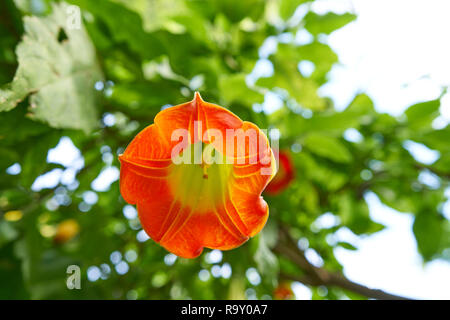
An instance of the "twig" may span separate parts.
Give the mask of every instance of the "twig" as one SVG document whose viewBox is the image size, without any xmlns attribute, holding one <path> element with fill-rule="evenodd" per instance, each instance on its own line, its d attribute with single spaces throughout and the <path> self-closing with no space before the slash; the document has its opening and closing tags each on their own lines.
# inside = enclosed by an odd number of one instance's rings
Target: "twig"
<svg viewBox="0 0 450 320">
<path fill-rule="evenodd" d="M 306 258 L 303 250 L 298 247 L 294 240 L 290 235 L 286 227 L 282 226 L 280 229 L 280 240 L 273 250 L 289 259 L 301 269 L 304 273 L 302 276 L 282 273 L 280 277 L 287 279 L 300 282 L 309 286 L 336 286 L 353 292 L 369 298 L 384 300 L 411 300 L 408 298 L 388 293 L 378 289 L 373 289 L 349 280 L 343 274 L 331 272 L 323 268 L 312 265 Z"/>
</svg>

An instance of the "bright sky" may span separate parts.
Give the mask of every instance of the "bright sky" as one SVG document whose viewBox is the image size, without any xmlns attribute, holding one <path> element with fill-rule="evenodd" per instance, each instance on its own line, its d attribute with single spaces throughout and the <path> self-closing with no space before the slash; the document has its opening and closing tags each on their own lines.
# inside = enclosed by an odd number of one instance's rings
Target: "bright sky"
<svg viewBox="0 0 450 320">
<path fill-rule="evenodd" d="M 419 101 L 436 98 L 440 95 L 442 86 L 450 85 L 450 43 L 447 35 L 450 30 L 450 1 L 446 0 L 320 0 L 315 2 L 313 8 L 318 13 L 355 11 L 358 16 L 358 20 L 328 36 L 328 42 L 338 54 L 342 63 L 332 70 L 329 84 L 321 88 L 322 94 L 331 96 L 339 109 L 343 109 L 358 91 L 367 92 L 373 99 L 378 110 L 398 115 L 408 106 Z M 450 299 L 450 263 L 437 260 L 424 265 L 417 251 L 412 229 L 413 216 L 397 212 L 383 205 L 373 193 L 366 196 L 373 219 L 386 225 L 387 229 L 361 240 L 346 229 L 341 229 L 336 236 L 356 245 L 360 250 L 350 251 L 341 248 L 334 250 L 338 260 L 344 265 L 345 275 L 352 280 L 371 287 L 383 289 L 393 293 L 415 298 L 434 299 Z M 70 189 L 77 187 L 74 177 L 77 171 L 85 165 L 80 153 L 68 138 L 63 138 L 55 149 L 49 152 L 48 161 L 66 165 L 66 170 L 56 169 L 38 178 L 32 186 L 33 190 L 57 186 L 60 181 Z M 119 175 L 118 168 L 110 166 L 113 155 L 108 147 L 102 147 L 103 160 L 107 166 L 93 182 L 91 186 L 94 191 L 106 191 Z M 424 161 L 433 161 L 435 154 L 412 143 L 405 145 L 416 156 Z M 442 117 L 433 124 L 440 128 L 450 120 L 450 93 L 443 98 Z M 298 299 L 311 299 L 311 291 L 299 283 L 294 283 L 293 288 Z M 88 210 L 97 200 L 96 194 L 91 191 L 83 195 L 82 211 Z M 261 59 L 253 77 L 271 73 L 271 67 L 267 60 Z M 329 227 L 337 221 L 333 214 L 324 214 L 317 222 L 317 227 Z M 268 41 L 261 52 L 262 59 L 276 48 L 276 42 Z M 265 105 L 282 107 L 274 94 L 268 94 Z M 323 262 L 312 249 L 306 251 L 310 261 L 319 265 Z M 8 169 L 10 174 L 20 174 L 20 166 L 15 165 Z M 149 238 L 142 231 L 137 234 L 138 241 L 144 241 Z M 303 33 L 297 38 L 301 41 L 310 41 L 310 35 Z M 94 280 L 99 273 L 98 269 L 91 269 L 91 275 Z M 450 199 L 446 206 L 446 215 L 450 220 Z M 128 271 L 126 263 L 120 269 L 121 274 Z M 224 265 L 227 269 L 226 274 L 231 274 L 229 267 Z M 299 68 L 312 68 L 306 64 Z M 256 278 L 254 271 L 249 278 Z"/>
</svg>

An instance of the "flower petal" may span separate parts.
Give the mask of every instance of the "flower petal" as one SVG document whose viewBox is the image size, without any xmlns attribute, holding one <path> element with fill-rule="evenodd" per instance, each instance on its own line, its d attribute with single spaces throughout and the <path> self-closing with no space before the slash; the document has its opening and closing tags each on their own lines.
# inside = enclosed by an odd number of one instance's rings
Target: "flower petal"
<svg viewBox="0 0 450 320">
<path fill-rule="evenodd" d="M 268 206 L 260 195 L 275 173 L 275 162 L 267 138 L 257 126 L 249 122 L 244 122 L 229 111 L 217 105 L 206 103 L 197 92 L 192 101 L 162 110 L 155 118 L 155 124 L 151 125 L 138 134 L 120 157 L 121 165 L 120 185 L 122 195 L 129 204 L 136 204 L 142 226 L 150 237 L 172 253 L 185 258 L 193 258 L 199 255 L 205 247 L 226 250 L 239 246 L 262 229 L 268 218 Z M 180 144 L 179 139 L 172 139 L 172 134 L 180 128 L 189 134 L 187 141 L 182 141 L 182 147 L 179 151 L 180 155 L 190 152 L 197 146 L 212 146 L 217 155 L 226 162 L 207 164 L 203 163 L 199 164 L 175 164 L 171 159 L 173 148 Z M 226 136 L 237 131 L 240 135 L 230 136 Z"/>
<path fill-rule="evenodd" d="M 288 152 L 286 151 L 279 151 L 279 170 L 275 176 L 270 182 L 265 189 L 265 193 L 269 195 L 276 195 L 280 193 L 286 189 L 295 178 L 295 172 L 293 162 Z"/>
</svg>

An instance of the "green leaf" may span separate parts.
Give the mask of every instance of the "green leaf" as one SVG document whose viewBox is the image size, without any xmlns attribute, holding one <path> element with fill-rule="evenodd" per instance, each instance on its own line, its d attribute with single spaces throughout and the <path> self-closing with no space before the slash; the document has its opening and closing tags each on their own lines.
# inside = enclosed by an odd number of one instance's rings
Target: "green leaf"
<svg viewBox="0 0 450 320">
<path fill-rule="evenodd" d="M 297 49 L 298 57 L 302 60 L 306 60 L 310 61 L 314 63 L 315 69 L 310 78 L 315 79 L 319 84 L 326 82 L 327 79 L 325 78 L 326 74 L 330 71 L 332 67 L 338 60 L 336 53 L 327 45 L 318 41 L 314 41 L 314 42 L 300 46 Z"/>
<path fill-rule="evenodd" d="M 309 31 L 312 35 L 325 34 L 330 34 L 334 31 L 348 24 L 356 19 L 356 15 L 350 13 L 338 14 L 333 12 L 329 12 L 323 15 L 320 15 L 310 11 L 304 18 L 304 25 L 305 29 Z"/>
<path fill-rule="evenodd" d="M 23 227 L 26 229 L 23 235 L 15 244 L 15 253 L 22 263 L 22 273 L 26 284 L 30 292 L 32 299 L 46 299 L 61 297 L 71 291 L 67 289 L 65 280 L 67 275 L 66 270 L 68 266 L 77 263 L 72 259 L 63 255 L 54 248 L 48 248 L 45 244 L 45 240 L 39 232 L 37 222 L 37 211 L 27 213 L 23 220 Z"/>
<path fill-rule="evenodd" d="M 345 249 L 354 251 L 357 250 L 358 250 L 358 248 L 351 244 L 347 242 L 342 242 L 342 241 L 337 243 L 337 246 L 339 246 Z"/>
<path fill-rule="evenodd" d="M 265 100 L 263 94 L 249 88 L 248 87 L 245 81 L 245 74 L 234 74 L 232 75 L 224 75 L 219 78 L 219 89 L 221 93 L 221 97 L 228 103 L 238 102 L 250 107 L 255 103 L 261 103 Z"/>
<path fill-rule="evenodd" d="M 195 12 L 199 12 L 205 17 L 210 20 L 214 20 L 217 16 L 222 15 L 228 20 L 233 23 L 238 23 L 244 18 L 248 17 L 256 21 L 259 19 L 264 12 L 265 2 L 264 0 L 250 0 L 246 1 L 234 0 L 229 0 L 225 1 L 221 0 L 209 0 L 205 1 L 186 1 L 186 4 Z M 172 6 L 171 10 L 173 10 Z"/>
<path fill-rule="evenodd" d="M 40 122 L 31 120 L 27 116 L 27 110 L 24 103 L 23 103 L 10 111 L 0 114 L 0 144 L 8 146 L 13 146 L 26 140 L 31 139 L 51 130 L 48 126 Z"/>
<path fill-rule="evenodd" d="M 139 1 L 120 0 L 119 3 L 137 13 L 141 16 L 144 30 L 151 31 L 157 30 L 162 28 L 169 27 L 174 17 L 183 16 L 190 16 L 192 13 L 192 18 L 197 18 L 198 22 L 193 22 L 195 27 L 201 20 L 201 15 L 193 11 L 195 10 L 190 10 L 184 0 L 173 0 L 169 1 L 165 0 Z M 113 7 L 116 3 L 108 4 L 106 6 Z M 96 5 L 100 8 L 105 4 L 101 3 Z M 202 27 L 200 29 L 202 32 Z"/>
<path fill-rule="evenodd" d="M 190 73 L 191 69 L 195 65 L 193 61 L 195 57 L 202 56 L 208 51 L 208 44 L 204 44 L 204 37 L 199 37 L 198 33 L 194 33 L 196 39 L 190 33 L 183 33 L 182 30 L 175 33 L 162 28 L 148 32 L 143 29 L 143 24 L 142 17 L 137 13 L 118 3 L 107 1 L 71 0 L 70 2 L 80 6 L 84 10 L 96 15 L 99 19 L 100 27 L 107 27 L 105 33 L 108 37 L 112 37 L 117 43 L 125 44 L 144 61 L 154 59 L 163 55 L 167 55 L 170 59 L 170 64 L 175 72 L 190 78 L 197 74 Z M 181 29 L 185 29 L 180 23 Z"/>
<path fill-rule="evenodd" d="M 24 186 L 29 187 L 33 184 L 34 180 L 41 174 L 43 174 L 48 165 L 46 161 L 47 157 L 47 152 L 50 148 L 55 146 L 60 138 L 56 132 L 51 132 L 40 136 L 25 152 L 20 162 L 22 169 L 20 176 L 21 181 Z"/>
<path fill-rule="evenodd" d="M 50 4 L 49 4 L 51 0 L 43 0 L 39 1 L 27 0 L 14 0 L 14 3 L 18 9 L 19 9 L 23 12 L 28 14 L 41 15 L 47 14 L 50 10 Z"/>
<path fill-rule="evenodd" d="M 388 181 L 380 181 L 373 185 L 371 189 L 373 191 L 379 196 L 381 201 L 390 207 L 401 212 L 413 212 L 417 210 L 417 204 L 414 197 L 406 193 L 411 191 L 409 184 L 405 186 L 402 180 L 394 181 L 390 180 Z"/>
<path fill-rule="evenodd" d="M 295 158 L 299 173 L 300 172 L 304 172 L 305 177 L 317 183 L 327 190 L 331 192 L 335 191 L 342 187 L 349 179 L 348 173 L 339 171 L 332 166 L 327 166 L 319 163 L 308 153 L 302 152 Z M 318 202 L 317 193 L 312 186 L 306 186 L 306 183 L 302 183 L 303 187 L 299 191 L 300 194 L 304 194 L 306 203 L 305 204 L 314 199 Z M 317 202 L 315 206 L 319 206 Z"/>
<path fill-rule="evenodd" d="M 440 158 L 434 163 L 430 166 L 433 168 L 437 170 L 437 172 L 446 174 L 450 174 L 450 151 L 446 151 L 448 152 L 441 154 Z"/>
<path fill-rule="evenodd" d="M 230 21 L 236 23 L 247 17 L 251 17 L 252 19 L 256 21 L 260 18 L 264 11 L 265 1 L 263 0 L 250 0 L 246 1 L 236 0 L 230 0 L 226 1 L 218 0 L 214 0 L 216 8 L 216 12 L 220 12 L 225 14 Z"/>
<path fill-rule="evenodd" d="M 312 183 L 304 182 L 306 183 L 301 183 L 297 188 L 296 190 L 298 193 L 299 200 L 303 203 L 305 210 L 312 213 L 317 213 L 320 208 L 319 207 L 319 195 L 316 189 Z"/>
<path fill-rule="evenodd" d="M 420 252 L 425 260 L 430 260 L 442 249 L 442 245 L 444 233 L 443 224 L 443 219 L 434 212 L 432 211 L 421 211 L 416 217 L 414 221 L 413 227 L 413 231 L 417 242 L 419 252 Z"/>
<path fill-rule="evenodd" d="M 18 231 L 14 228 L 13 224 L 9 222 L 4 220 L 0 220 L 0 247 L 11 241 L 16 239 L 18 236 Z"/>
<path fill-rule="evenodd" d="M 375 109 L 374 110 L 374 105 L 372 100 L 368 95 L 364 94 L 357 94 L 346 109 L 347 112 L 352 112 L 363 115 L 368 115 L 368 116 L 374 113 Z"/>
<path fill-rule="evenodd" d="M 343 225 L 347 226 L 351 231 L 358 235 L 365 234 L 371 234 L 380 231 L 385 228 L 383 225 L 375 222 L 370 219 L 368 204 L 362 199 L 355 196 L 355 192 L 346 192 L 334 195 L 331 199 L 332 204 L 341 219 Z"/>
<path fill-rule="evenodd" d="M 0 209 L 5 211 L 10 210 L 14 210 L 28 203 L 31 199 L 30 194 L 26 191 L 22 189 L 10 188 L 12 189 L 3 189 L 0 194 Z"/>
<path fill-rule="evenodd" d="M 112 103 L 121 105 L 125 111 L 129 113 L 148 116 L 152 115 L 161 110 L 161 107 L 166 104 L 175 104 L 183 102 L 177 95 L 179 91 L 179 86 L 170 81 L 140 81 L 142 82 L 122 83 L 114 86 L 111 94 L 108 98 Z M 173 96 L 173 100 L 167 100 L 168 96 Z"/>
<path fill-rule="evenodd" d="M 297 116 L 290 117 L 284 121 L 287 122 L 289 129 L 289 133 L 293 135 L 299 135 L 314 132 L 319 132 L 337 136 L 340 135 L 349 128 L 358 128 L 362 122 L 363 118 L 370 117 L 369 115 L 355 110 L 347 109 L 342 112 L 327 112 L 314 114 L 311 118 L 307 119 Z"/>
<path fill-rule="evenodd" d="M 0 287 L 0 300 L 25 299 L 30 299 L 29 295 L 24 284 L 23 277 L 20 266 L 20 261 L 14 255 L 14 243 L 9 243 L 9 244 L 0 248 L 0 283 L 2 284 Z"/>
<path fill-rule="evenodd" d="M 310 1 L 311 0 L 281 0 L 281 1 L 279 5 L 279 13 L 281 18 L 285 20 L 289 19 L 294 13 L 298 6 L 302 4 L 303 3 Z"/>
<path fill-rule="evenodd" d="M 16 49 L 19 65 L 13 81 L 7 87 L 0 90 L 0 111 L 9 111 L 29 95 L 31 110 L 33 117 L 43 121 L 56 128 L 65 128 L 82 129 L 87 132 L 96 127 L 97 123 L 97 103 L 94 83 L 102 78 L 96 59 L 95 50 L 84 29 L 68 29 L 67 24 L 66 4 L 63 3 L 59 5 L 54 5 L 52 14 L 46 17 L 39 18 L 33 16 L 24 18 L 25 34 L 21 42 Z M 63 32 L 68 39 L 60 41 L 59 38 Z"/>
<path fill-rule="evenodd" d="M 128 44 L 132 50 L 140 55 L 144 59 L 152 59 L 164 53 L 164 48 L 161 42 L 153 33 L 148 33 L 143 30 L 142 19 L 139 14 L 118 3 L 107 1 L 75 0 L 68 1 L 95 15 L 104 22 L 109 29 L 109 36 L 114 38 L 118 43 L 123 42 Z"/>
<path fill-rule="evenodd" d="M 439 115 L 440 99 L 433 100 L 419 103 L 410 106 L 405 112 L 412 130 L 417 130 L 422 129 L 429 128 L 433 120 Z"/>
<path fill-rule="evenodd" d="M 278 257 L 269 249 L 276 244 L 277 238 L 278 233 L 277 226 L 274 222 L 269 222 L 265 227 L 259 236 L 259 240 L 258 247 L 254 255 L 254 259 L 257 264 L 258 269 L 265 280 L 270 284 L 274 285 L 276 283 L 272 283 L 277 277 L 279 270 Z"/>
<path fill-rule="evenodd" d="M 300 47 L 284 44 L 279 44 L 276 54 L 270 58 L 274 65 L 274 75 L 270 77 L 257 79 L 257 85 L 271 89 L 276 88 L 280 88 L 286 90 L 292 98 L 294 98 L 302 107 L 314 110 L 323 110 L 326 105 L 325 100 L 318 95 L 317 91 L 319 86 L 314 80 L 308 78 L 304 78 L 300 73 L 298 69 L 298 64 L 302 58 L 302 55 L 305 51 Z"/>
<path fill-rule="evenodd" d="M 441 151 L 450 151 L 450 127 L 443 128 L 445 129 L 429 131 L 425 133 L 417 135 L 416 141 L 421 142 L 425 144 L 430 148 Z"/>
<path fill-rule="evenodd" d="M 10 166 L 20 159 L 19 155 L 16 151 L 9 148 L 0 147 L 0 170 L 5 170 Z"/>
<path fill-rule="evenodd" d="M 352 155 L 345 146 L 337 139 L 333 137 L 316 133 L 314 133 L 307 136 L 304 142 L 305 147 L 306 147 L 313 153 L 318 155 L 340 163 L 349 163 L 352 159 Z"/>
</svg>

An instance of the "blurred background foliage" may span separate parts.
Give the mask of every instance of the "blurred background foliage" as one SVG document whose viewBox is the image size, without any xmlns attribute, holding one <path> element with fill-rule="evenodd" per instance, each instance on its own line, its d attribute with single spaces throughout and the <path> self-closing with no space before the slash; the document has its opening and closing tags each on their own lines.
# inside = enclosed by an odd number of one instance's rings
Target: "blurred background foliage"
<svg viewBox="0 0 450 320">
<path fill-rule="evenodd" d="M 342 276 L 342 267 L 333 254 L 333 248 L 357 249 L 350 243 L 337 241 L 333 234 L 344 226 L 360 237 L 381 231 L 385 227 L 371 219 L 364 195 L 371 190 L 388 206 L 416 217 L 413 227 L 418 249 L 425 262 L 437 258 L 450 259 L 450 223 L 441 213 L 450 176 L 450 127 L 434 130 L 430 124 L 439 114 L 440 100 L 428 101 L 411 106 L 399 117 L 376 112 L 369 96 L 360 92 L 344 111 L 336 111 L 332 100 L 318 94 L 318 89 L 327 82 L 327 74 L 339 59 L 327 43 L 327 35 L 356 19 L 356 15 L 330 13 L 319 15 L 310 10 L 301 20 L 295 13 L 299 5 L 310 6 L 311 0 L 133 0 L 72 0 L 67 3 L 47 0 L 2 0 L 0 6 L 0 297 L 4 299 L 164 299 L 291 298 L 290 281 L 300 281 L 311 287 L 314 299 L 364 298 L 373 295 L 355 287 Z M 117 157 L 138 132 L 151 123 L 161 108 L 190 100 L 197 89 L 205 100 L 225 106 L 242 118 L 269 130 L 272 137 L 279 138 L 280 148 L 289 152 L 295 167 L 296 179 L 279 195 L 265 197 L 270 207 L 270 219 L 262 233 L 239 248 L 225 252 L 207 250 L 196 260 L 179 259 L 148 239 L 141 229 L 134 208 L 126 204 L 119 194 Z M 414 142 L 440 152 L 437 161 L 427 164 L 417 161 L 406 147 Z M 66 286 L 66 267 L 73 264 L 81 266 L 82 290 L 68 290 Z M 82 14 L 82 29 L 71 29 L 67 24 L 71 12 L 68 5 L 78 5 Z M 263 103 L 268 92 L 278 95 L 283 104 L 273 112 L 266 112 Z M 268 58 L 273 72 L 258 74 L 260 59 L 267 47 L 276 43 Z M 315 266 L 305 258 L 304 251 L 309 248 L 320 256 L 321 266 Z M 295 34 L 305 30 L 313 37 L 308 44 L 297 44 Z M 317 218 L 330 215 L 337 222 L 327 227 L 318 227 Z M 62 146 L 80 151 L 69 162 Z M 300 72 L 301 61 L 310 65 L 310 72 Z M 60 156 L 54 156 L 57 144 Z"/>
</svg>

